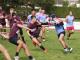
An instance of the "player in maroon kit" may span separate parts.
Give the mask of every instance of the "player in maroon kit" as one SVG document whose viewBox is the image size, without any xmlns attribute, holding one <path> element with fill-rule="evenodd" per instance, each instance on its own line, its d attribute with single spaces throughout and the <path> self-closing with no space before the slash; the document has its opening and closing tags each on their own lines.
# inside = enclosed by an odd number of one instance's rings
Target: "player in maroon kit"
<svg viewBox="0 0 80 60">
<path fill-rule="evenodd" d="M 22 48 L 23 48 L 26 55 L 28 56 L 29 60 L 35 60 L 28 49 L 27 45 L 26 44 L 22 39 L 21 37 L 20 39 L 18 33 L 19 35 L 19 29 L 22 28 L 27 28 L 25 27 L 24 27 L 22 22 L 19 18 L 15 13 L 12 13 L 12 15 L 9 21 L 10 22 L 12 22 L 8 24 L 10 24 L 10 30 L 9 34 L 5 35 L 6 34 L 1 34 L 2 36 L 8 39 L 10 43 L 15 44 L 17 48 L 16 49 L 15 60 L 19 60 L 19 53 L 21 49 Z"/>
<path fill-rule="evenodd" d="M 46 52 L 46 50 L 42 45 L 40 40 L 37 38 L 41 37 L 39 36 L 40 32 L 41 24 L 37 22 L 36 17 L 35 16 L 31 16 L 31 21 L 28 25 L 29 30 L 28 31 L 27 30 L 28 34 L 33 42 L 34 43 L 38 46 L 45 52 Z"/>
</svg>

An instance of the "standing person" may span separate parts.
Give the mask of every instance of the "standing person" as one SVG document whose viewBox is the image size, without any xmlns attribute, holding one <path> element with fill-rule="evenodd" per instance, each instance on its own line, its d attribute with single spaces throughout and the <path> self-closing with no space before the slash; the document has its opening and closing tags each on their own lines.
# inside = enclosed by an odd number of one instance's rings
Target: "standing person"
<svg viewBox="0 0 80 60">
<path fill-rule="evenodd" d="M 0 51 L 4 56 L 6 60 L 11 60 L 11 58 L 6 49 L 3 45 L 0 44 Z"/>
<path fill-rule="evenodd" d="M 28 56 L 29 60 L 35 60 L 28 49 L 27 45 L 26 44 L 23 40 L 23 38 L 19 39 L 19 34 L 18 36 L 19 32 L 19 29 L 24 28 L 22 27 L 27 28 L 23 26 L 23 24 L 19 18 L 20 17 L 17 17 L 15 13 L 12 13 L 11 20 L 8 21 L 12 22 L 8 24 L 10 24 L 10 31 L 8 35 L 4 34 L 6 35 L 2 34 L 1 35 L 9 40 L 9 42 L 15 45 L 16 45 L 16 53 L 14 58 L 16 59 L 14 60 L 19 60 L 19 53 L 22 47 L 22 49 L 24 49 L 25 54 Z"/>
<path fill-rule="evenodd" d="M 68 41 L 69 39 L 73 33 L 74 31 L 74 27 L 73 23 L 74 21 L 74 17 L 72 13 L 72 11 L 70 11 L 68 16 L 66 18 L 66 24 L 67 28 L 66 26 L 67 30 L 67 37 Z"/>
<path fill-rule="evenodd" d="M 47 15 L 45 14 L 45 10 L 43 9 L 41 10 L 40 11 L 40 12 L 37 16 L 38 21 L 42 24 L 43 24 L 40 34 L 42 37 L 43 41 L 45 41 L 45 25 L 49 24 L 47 22 Z"/>
<path fill-rule="evenodd" d="M 41 41 L 37 38 L 39 38 L 40 30 L 41 24 L 38 23 L 35 16 L 31 16 L 31 21 L 28 26 L 29 30 L 27 32 L 31 39 L 34 44 L 38 46 L 45 52 L 46 52 L 46 49 L 42 46 Z"/>
<path fill-rule="evenodd" d="M 64 52 L 71 52 L 72 50 L 72 48 L 69 48 L 65 41 L 64 36 L 65 38 L 65 33 L 64 26 L 62 25 L 64 25 L 62 20 L 59 18 L 58 19 L 55 15 L 53 16 L 52 17 L 52 18 L 54 21 L 53 25 L 55 26 L 55 29 L 57 33 L 58 38 L 60 42 L 64 49 Z"/>
</svg>

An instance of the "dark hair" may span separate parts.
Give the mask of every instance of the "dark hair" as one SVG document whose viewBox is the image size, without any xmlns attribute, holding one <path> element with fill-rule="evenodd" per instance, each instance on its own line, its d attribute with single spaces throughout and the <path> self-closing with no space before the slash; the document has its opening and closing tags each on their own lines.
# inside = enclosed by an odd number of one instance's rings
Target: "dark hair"
<svg viewBox="0 0 80 60">
<path fill-rule="evenodd" d="M 31 19 L 36 18 L 35 16 L 31 16 Z"/>
<path fill-rule="evenodd" d="M 16 13 L 12 13 L 12 16 L 16 16 Z"/>
<path fill-rule="evenodd" d="M 55 18 L 56 16 L 54 13 L 50 15 L 50 17 Z"/>
<path fill-rule="evenodd" d="M 30 10 L 33 11 L 37 11 L 34 9 Z"/>
</svg>

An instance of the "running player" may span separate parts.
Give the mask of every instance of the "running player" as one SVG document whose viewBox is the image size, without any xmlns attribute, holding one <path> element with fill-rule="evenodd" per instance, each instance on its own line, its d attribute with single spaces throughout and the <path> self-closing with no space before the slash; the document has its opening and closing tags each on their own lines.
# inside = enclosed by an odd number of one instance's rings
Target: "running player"
<svg viewBox="0 0 80 60">
<path fill-rule="evenodd" d="M 4 56 L 6 60 L 11 60 L 11 58 L 6 49 L 5 47 L 4 49 L 4 46 L 0 44 L 0 51 Z"/>
<path fill-rule="evenodd" d="M 31 16 L 31 21 L 28 26 L 29 30 L 27 32 L 34 44 L 39 46 L 45 53 L 46 51 L 46 49 L 42 46 L 41 41 L 37 38 L 39 38 L 40 30 L 41 25 L 38 23 L 35 16 Z"/>
<path fill-rule="evenodd" d="M 27 27 L 24 27 L 22 23 L 18 17 L 17 17 L 15 13 L 12 13 L 12 17 L 11 20 L 8 21 L 12 22 L 10 24 L 10 31 L 9 35 L 7 34 L 8 35 L 4 34 L 6 35 L 2 34 L 1 33 L 2 36 L 9 39 L 9 42 L 17 46 L 16 50 L 15 59 L 15 60 L 19 60 L 19 52 L 21 49 L 22 48 L 23 48 L 26 55 L 28 56 L 29 60 L 35 60 L 31 54 L 30 53 L 26 44 L 22 39 L 23 38 L 19 39 L 19 34 L 18 36 L 19 32 L 19 29 L 23 27 L 25 28 Z"/>
<path fill-rule="evenodd" d="M 65 35 L 65 33 L 64 26 L 62 25 L 64 25 L 62 20 L 59 18 L 58 19 L 55 15 L 53 16 L 52 17 L 54 21 L 54 24 L 53 24 L 55 27 L 58 37 L 59 40 L 64 49 L 64 52 L 71 52 L 72 50 L 72 48 L 69 48 L 64 39 Z"/>
<path fill-rule="evenodd" d="M 38 21 L 42 24 L 43 24 L 40 34 L 42 37 L 43 41 L 45 41 L 45 25 L 49 24 L 47 22 L 47 15 L 45 14 L 45 10 L 43 8 L 41 11 L 37 16 Z"/>
<path fill-rule="evenodd" d="M 74 31 L 74 24 L 73 26 L 74 17 L 71 11 L 70 11 L 69 15 L 66 17 L 66 21 L 67 25 L 66 23 L 67 29 L 67 38 L 69 41 L 69 39 L 73 33 Z"/>
</svg>

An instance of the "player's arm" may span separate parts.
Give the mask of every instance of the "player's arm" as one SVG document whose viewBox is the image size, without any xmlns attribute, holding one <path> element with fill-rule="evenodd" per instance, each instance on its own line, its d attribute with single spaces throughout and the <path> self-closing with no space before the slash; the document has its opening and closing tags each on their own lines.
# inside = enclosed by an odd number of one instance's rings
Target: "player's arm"
<svg viewBox="0 0 80 60">
<path fill-rule="evenodd" d="M 33 37 L 30 33 L 29 34 L 30 30 L 27 30 L 27 35 L 28 33 L 29 37 L 33 38 Z"/>
<path fill-rule="evenodd" d="M 19 24 L 18 22 L 17 26 L 21 28 L 23 28 L 27 30 L 30 29 L 28 28 L 22 24 Z"/>
</svg>

